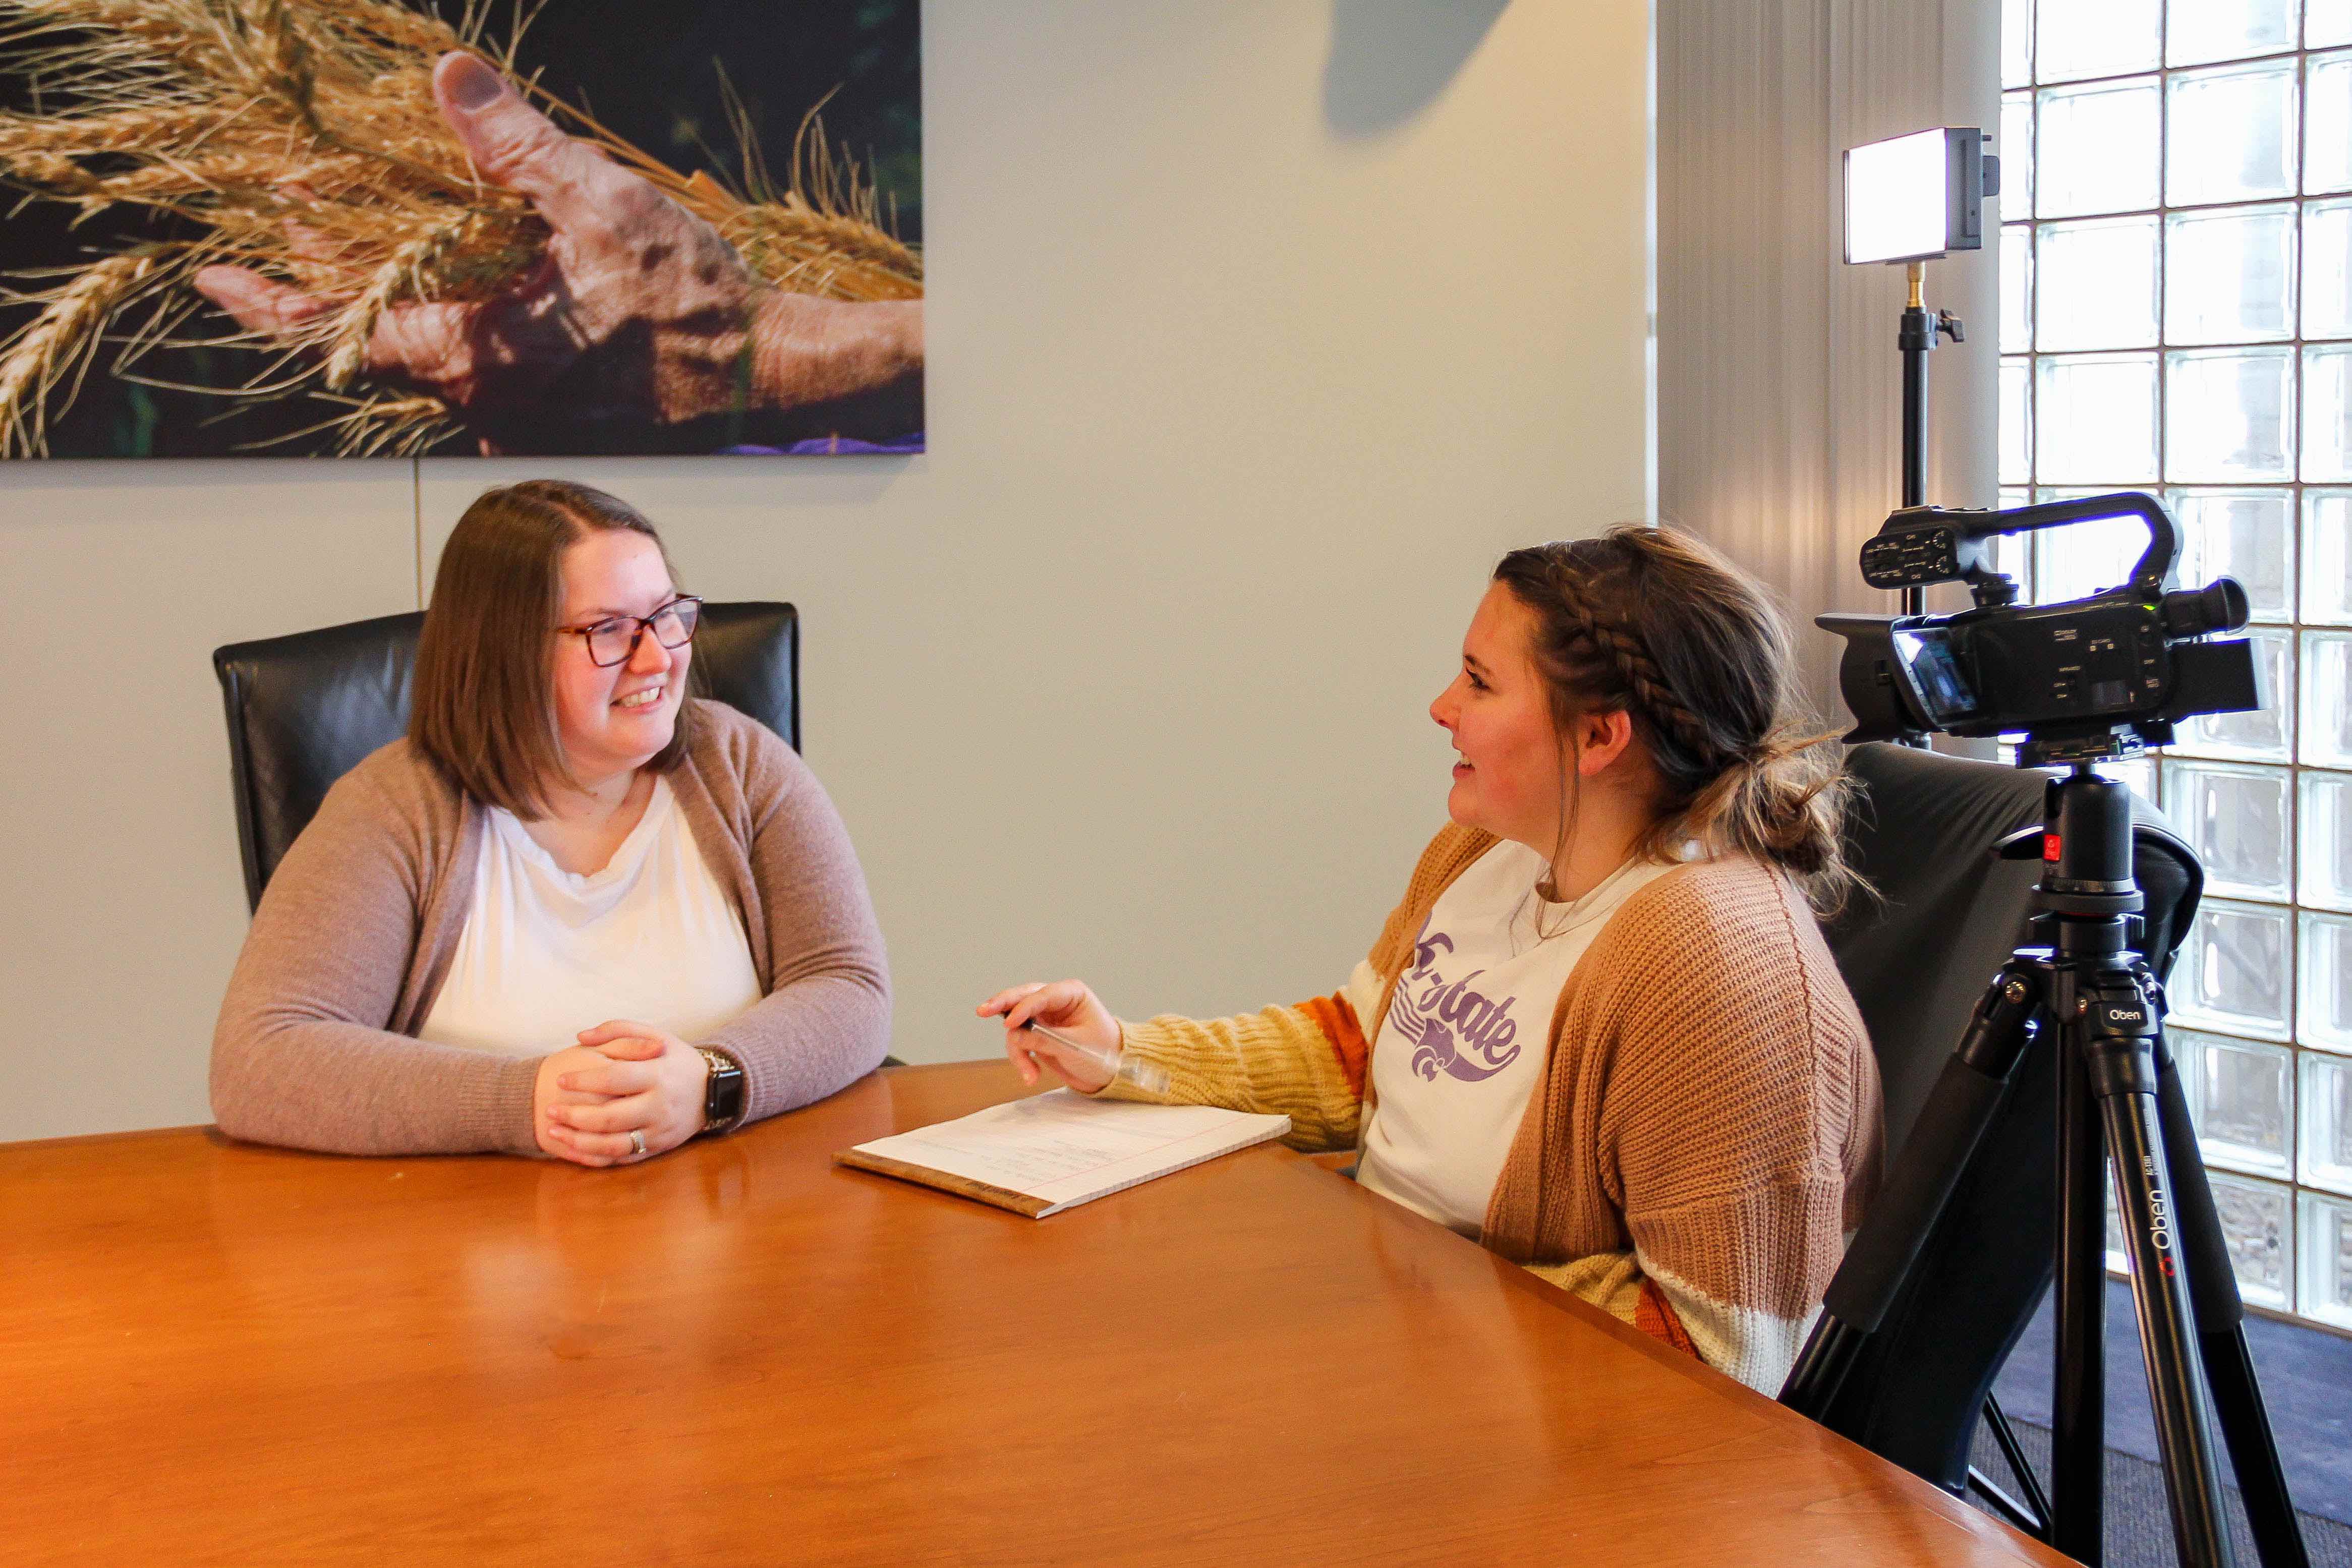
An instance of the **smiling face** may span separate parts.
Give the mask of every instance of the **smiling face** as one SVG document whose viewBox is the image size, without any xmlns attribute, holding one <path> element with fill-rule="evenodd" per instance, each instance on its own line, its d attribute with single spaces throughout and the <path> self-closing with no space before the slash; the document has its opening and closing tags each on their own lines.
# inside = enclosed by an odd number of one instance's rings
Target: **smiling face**
<svg viewBox="0 0 2352 1568">
<path fill-rule="evenodd" d="M 1486 593 L 1464 638 L 1462 669 L 1429 709 L 1433 719 L 1448 731 L 1458 754 L 1447 806 L 1453 821 L 1525 844 L 1549 857 L 1558 840 L 1563 803 L 1564 759 L 1546 687 L 1531 655 L 1537 618 L 1507 585 L 1494 582 Z"/>
<path fill-rule="evenodd" d="M 676 725 L 692 652 L 691 644 L 667 650 L 649 630 L 637 638 L 634 652 L 619 664 L 600 668 L 589 656 L 585 639 L 570 632 L 556 634 L 551 684 L 560 740 L 572 779 L 588 788 L 641 767 L 669 745 Z M 595 529 L 565 549 L 561 563 L 561 627 L 584 627 L 614 616 L 646 617 L 678 595 L 660 549 L 652 537 L 624 529 Z"/>
</svg>

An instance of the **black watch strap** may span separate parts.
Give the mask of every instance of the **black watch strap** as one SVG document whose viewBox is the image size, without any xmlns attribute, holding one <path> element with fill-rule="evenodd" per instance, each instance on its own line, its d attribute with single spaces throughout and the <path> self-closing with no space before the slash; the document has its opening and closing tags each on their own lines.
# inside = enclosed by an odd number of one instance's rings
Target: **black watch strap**
<svg viewBox="0 0 2352 1568">
<path fill-rule="evenodd" d="M 745 1103 L 745 1075 L 740 1063 L 728 1053 L 712 1048 L 698 1047 L 709 1067 L 705 1103 L 703 1133 L 728 1132 L 741 1120 Z"/>
</svg>

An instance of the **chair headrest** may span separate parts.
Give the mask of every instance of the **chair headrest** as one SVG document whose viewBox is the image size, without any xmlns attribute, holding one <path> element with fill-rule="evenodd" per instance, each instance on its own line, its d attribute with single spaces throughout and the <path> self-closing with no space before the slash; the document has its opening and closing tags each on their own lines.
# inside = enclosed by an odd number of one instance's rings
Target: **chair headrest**
<svg viewBox="0 0 2352 1568">
<path fill-rule="evenodd" d="M 277 862 L 317 810 L 329 788 L 365 757 L 406 732 L 416 643 L 424 615 L 413 612 L 221 647 L 213 655 L 226 706 L 244 868 L 249 899 L 255 904 Z"/>
</svg>

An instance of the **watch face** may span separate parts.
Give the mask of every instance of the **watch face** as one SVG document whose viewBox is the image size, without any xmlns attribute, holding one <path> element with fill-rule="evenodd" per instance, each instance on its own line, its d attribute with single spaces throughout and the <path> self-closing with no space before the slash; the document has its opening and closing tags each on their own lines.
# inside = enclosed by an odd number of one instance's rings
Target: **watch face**
<svg viewBox="0 0 2352 1568">
<path fill-rule="evenodd" d="M 710 1068 L 706 1097 L 706 1122 L 714 1124 L 730 1121 L 740 1114 L 742 1105 L 745 1079 L 740 1068 L 726 1059 L 713 1056 L 709 1058 Z"/>
</svg>

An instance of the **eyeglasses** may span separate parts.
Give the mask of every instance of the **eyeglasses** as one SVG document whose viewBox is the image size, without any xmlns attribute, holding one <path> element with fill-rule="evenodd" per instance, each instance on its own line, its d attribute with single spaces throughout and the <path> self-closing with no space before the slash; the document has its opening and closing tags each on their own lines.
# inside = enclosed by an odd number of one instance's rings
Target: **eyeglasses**
<svg viewBox="0 0 2352 1568">
<path fill-rule="evenodd" d="M 555 627 L 557 632 L 581 635 L 592 662 L 600 667 L 616 666 L 632 659 L 643 635 L 649 630 L 663 647 L 675 650 L 690 643 L 697 632 L 702 600 L 689 596 L 672 600 L 646 617 L 622 615 L 608 618 L 590 624 Z"/>
</svg>

